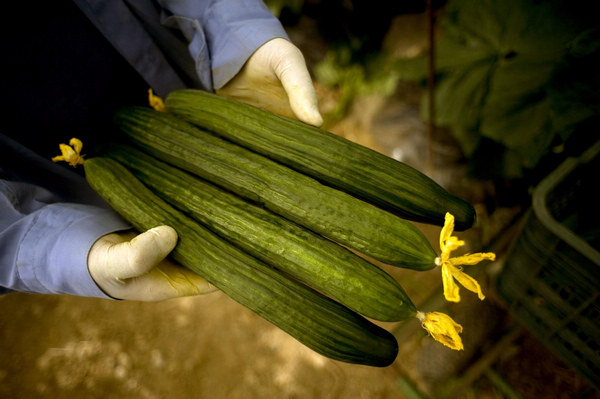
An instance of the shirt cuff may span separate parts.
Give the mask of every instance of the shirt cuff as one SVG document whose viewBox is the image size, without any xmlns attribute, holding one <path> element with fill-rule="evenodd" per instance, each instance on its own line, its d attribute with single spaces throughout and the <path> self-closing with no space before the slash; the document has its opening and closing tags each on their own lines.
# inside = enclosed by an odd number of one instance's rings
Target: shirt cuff
<svg viewBox="0 0 600 399">
<path fill-rule="evenodd" d="M 289 40 L 288 36 L 280 22 L 270 11 L 262 1 L 257 4 L 253 1 L 240 2 L 237 6 L 239 14 L 244 16 L 242 22 L 231 16 L 231 12 L 227 13 L 227 9 L 234 6 L 227 1 L 223 1 L 214 4 L 209 10 L 205 24 L 207 38 L 211 55 L 211 63 L 214 89 L 220 89 L 240 71 L 250 56 L 265 43 L 275 38 L 282 38 Z M 226 33 L 218 31 L 225 26 Z"/>
<path fill-rule="evenodd" d="M 180 28 L 189 43 L 188 49 L 195 63 L 196 71 L 204 86 L 211 91 L 221 88 L 238 73 L 252 54 L 261 46 L 268 41 L 275 38 L 282 38 L 289 40 L 288 36 L 280 22 L 261 0 L 220 0 L 208 2 L 201 7 L 193 2 L 162 1 L 163 6 L 171 15 L 163 17 L 163 23 L 167 26 Z"/>
<path fill-rule="evenodd" d="M 113 211 L 86 205 L 74 204 L 54 204 L 46 207 L 44 214 L 39 216 L 34 224 L 24 237 L 21 246 L 24 250 L 20 252 L 17 258 L 18 271 L 21 279 L 31 292 L 58 294 L 69 294 L 78 296 L 95 297 L 112 299 L 99 288 L 88 272 L 87 259 L 90 248 L 103 235 L 132 228 Z"/>
</svg>

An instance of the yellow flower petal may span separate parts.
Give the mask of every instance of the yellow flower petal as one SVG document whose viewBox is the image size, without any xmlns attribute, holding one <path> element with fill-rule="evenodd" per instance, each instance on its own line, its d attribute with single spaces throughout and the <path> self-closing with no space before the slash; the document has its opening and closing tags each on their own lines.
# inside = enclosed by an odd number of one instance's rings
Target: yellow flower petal
<svg viewBox="0 0 600 399">
<path fill-rule="evenodd" d="M 153 94 L 153 93 L 152 89 L 149 89 L 148 92 L 149 103 L 152 108 L 158 111 L 163 112 L 165 111 L 165 108 L 163 100 L 159 97 Z"/>
<path fill-rule="evenodd" d="M 462 350 L 464 349 L 460 335 L 459 335 L 463 330 L 462 326 L 454 321 L 446 314 L 439 312 L 428 312 L 430 313 L 417 312 L 417 317 L 421 322 L 424 329 L 437 341 L 454 350 Z"/>
<path fill-rule="evenodd" d="M 59 144 L 59 148 L 61 152 L 61 155 L 53 157 L 52 160 L 54 162 L 63 161 L 68 162 L 71 166 L 75 167 L 80 164 L 84 164 L 84 156 L 80 154 L 83 145 L 81 141 L 75 138 L 70 139 L 70 143 L 74 147 L 64 144 Z"/>
<path fill-rule="evenodd" d="M 451 258 L 452 263 L 456 265 L 474 265 L 484 260 L 488 260 L 492 261 L 495 260 L 496 256 L 494 253 L 475 253 L 473 254 L 469 254 L 457 257 Z"/>
<path fill-rule="evenodd" d="M 486 299 L 482 292 L 481 287 L 475 279 L 459 269 L 453 266 L 449 268 L 454 279 L 455 279 L 466 289 L 477 294 L 480 300 Z"/>
<path fill-rule="evenodd" d="M 77 154 L 80 154 L 81 151 L 83 146 L 82 141 L 76 138 L 71 138 L 69 145 L 73 147 L 73 148 Z"/>
<path fill-rule="evenodd" d="M 456 236 L 451 236 L 446 240 L 445 245 L 444 252 L 443 250 L 442 256 L 443 260 L 448 260 L 450 256 L 449 256 L 451 252 L 457 249 L 465 244 L 464 240 L 459 240 Z"/>
<path fill-rule="evenodd" d="M 445 263 L 442 267 L 442 272 L 443 290 L 444 296 L 447 301 L 454 302 L 460 302 L 459 288 L 457 284 L 455 283 L 453 274 L 450 267 Z"/>
<path fill-rule="evenodd" d="M 451 252 L 457 249 L 465 244 L 465 242 L 452 235 L 454 228 L 454 218 L 450 213 L 446 213 L 445 222 L 440 234 L 440 245 L 441 253 L 439 257 L 435 260 L 435 264 L 442 268 L 442 280 L 445 299 L 452 302 L 460 302 L 459 288 L 454 279 L 468 290 L 476 293 L 481 300 L 485 299 L 480 286 L 475 279 L 462 271 L 458 266 L 467 265 L 474 265 L 484 260 L 495 260 L 495 254 L 491 253 L 480 253 L 472 254 L 456 257 L 450 257 Z"/>
<path fill-rule="evenodd" d="M 446 242 L 451 236 L 454 230 L 454 216 L 451 214 L 447 212 L 445 215 L 445 222 L 440 234 L 440 248 L 443 253 L 446 246 Z"/>
</svg>

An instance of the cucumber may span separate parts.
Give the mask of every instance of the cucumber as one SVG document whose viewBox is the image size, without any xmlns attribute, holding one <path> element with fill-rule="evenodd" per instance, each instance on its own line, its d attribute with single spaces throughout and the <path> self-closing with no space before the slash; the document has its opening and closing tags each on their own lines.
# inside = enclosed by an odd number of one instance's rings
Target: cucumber
<svg viewBox="0 0 600 399">
<path fill-rule="evenodd" d="M 293 280 L 227 242 L 172 207 L 155 195 L 123 166 L 110 158 L 96 157 L 84 161 L 85 176 L 91 187 L 116 211 L 132 224 L 137 230 L 142 231 L 164 224 L 169 225 L 177 231 L 179 238 L 177 245 L 170 255 L 179 264 L 199 274 L 234 300 L 250 309 L 318 353 L 329 358 L 345 362 L 381 367 L 391 364 L 397 356 L 398 345 L 392 334 L 356 313 L 304 285 Z"/>
<path fill-rule="evenodd" d="M 314 179 L 237 145 L 210 134 L 173 115 L 142 107 L 130 107 L 119 110 L 115 117 L 117 124 L 138 147 L 162 160 L 203 178 L 225 189 L 233 192 L 323 236 L 370 257 L 391 265 L 419 270 L 427 270 L 435 267 L 436 254 L 428 240 L 414 224 L 344 192 L 324 185 Z"/>
<path fill-rule="evenodd" d="M 400 321 L 416 315 L 416 309 L 399 283 L 382 269 L 345 248 L 271 212 L 184 171 L 167 164 L 130 146 L 117 146 L 104 155 L 126 166 L 132 173 L 158 196 L 190 216 L 215 233 L 253 256 L 299 280 L 318 291 L 366 317 L 381 321 Z"/>
<path fill-rule="evenodd" d="M 473 206 L 468 202 L 450 193 L 433 180 L 413 167 L 327 131 L 244 103 L 199 90 L 185 89 L 171 92 L 165 99 L 166 112 L 171 112 L 200 127 L 315 178 L 324 183 L 345 191 L 357 197 L 411 220 L 443 226 L 446 211 L 453 214 L 457 230 L 464 230 L 474 226 L 476 214 Z"/>
</svg>

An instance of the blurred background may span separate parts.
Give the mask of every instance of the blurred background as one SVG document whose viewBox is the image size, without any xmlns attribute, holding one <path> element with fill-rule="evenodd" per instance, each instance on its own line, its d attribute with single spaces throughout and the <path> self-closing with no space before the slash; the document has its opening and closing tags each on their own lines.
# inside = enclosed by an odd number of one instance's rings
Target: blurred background
<svg viewBox="0 0 600 399">
<path fill-rule="evenodd" d="M 400 398 L 600 398 L 600 253 L 600 220 L 595 193 L 599 158 L 597 123 L 600 113 L 600 31 L 596 18 L 583 1 L 488 0 L 484 1 L 272 0 L 265 2 L 281 20 L 294 43 L 302 50 L 315 82 L 326 129 L 395 158 L 426 173 L 452 193 L 471 201 L 477 209 L 478 225 L 460 234 L 470 252 L 493 251 L 498 259 L 465 269 L 480 281 L 487 299 L 481 301 L 466 291 L 460 304 L 447 305 L 441 296 L 440 271 L 418 272 L 380 266 L 400 281 L 419 309 L 445 311 L 463 326 L 464 352 L 454 352 L 433 341 L 415 320 L 380 324 L 396 335 L 401 351 L 394 365 L 379 369 L 336 362 L 319 356 L 221 293 L 152 304 L 73 297 L 13 294 L 0 297 L 0 398 L 266 398 Z M 417 224 L 437 248 L 440 227 Z"/>
</svg>

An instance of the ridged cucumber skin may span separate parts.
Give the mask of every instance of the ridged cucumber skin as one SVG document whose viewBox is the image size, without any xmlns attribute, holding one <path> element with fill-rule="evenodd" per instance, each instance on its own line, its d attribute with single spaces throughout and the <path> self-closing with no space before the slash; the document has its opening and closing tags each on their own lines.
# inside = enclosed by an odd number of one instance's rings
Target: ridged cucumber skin
<svg viewBox="0 0 600 399">
<path fill-rule="evenodd" d="M 179 237 L 177 245 L 170 255 L 175 261 L 200 275 L 240 304 L 250 309 L 319 354 L 335 360 L 378 367 L 388 366 L 395 360 L 398 350 L 397 342 L 392 334 L 345 307 L 307 287 L 287 277 L 228 243 L 172 207 L 155 195 L 137 179 L 122 165 L 112 159 L 95 157 L 84 162 L 86 178 L 93 189 L 117 212 L 140 232 L 164 224 L 169 225 L 177 231 Z"/>
<path fill-rule="evenodd" d="M 166 98 L 165 105 L 167 110 L 200 127 L 311 176 L 327 184 L 345 191 L 410 220 L 443 226 L 446 211 L 454 214 L 456 230 L 466 230 L 475 224 L 476 214 L 472 204 L 450 193 L 431 178 L 411 166 L 327 131 L 244 103 L 192 88 L 172 91 Z"/>
<path fill-rule="evenodd" d="M 105 154 L 126 167 L 159 197 L 190 216 L 215 233 L 257 258 L 286 273 L 349 308 L 369 318 L 381 321 L 399 321 L 415 316 L 416 308 L 399 283 L 382 269 L 343 247 L 273 213 L 255 205 L 214 185 L 129 146 L 115 147 Z"/>
<path fill-rule="evenodd" d="M 417 227 L 410 222 L 343 192 L 324 185 L 312 178 L 260 155 L 208 133 L 175 116 L 143 107 L 129 107 L 118 110 L 114 118 L 122 130 L 138 147 L 164 161 L 199 176 L 258 204 L 290 220 L 356 251 L 387 264 L 418 270 L 428 270 L 433 268 L 436 254 L 430 243 Z"/>
</svg>

